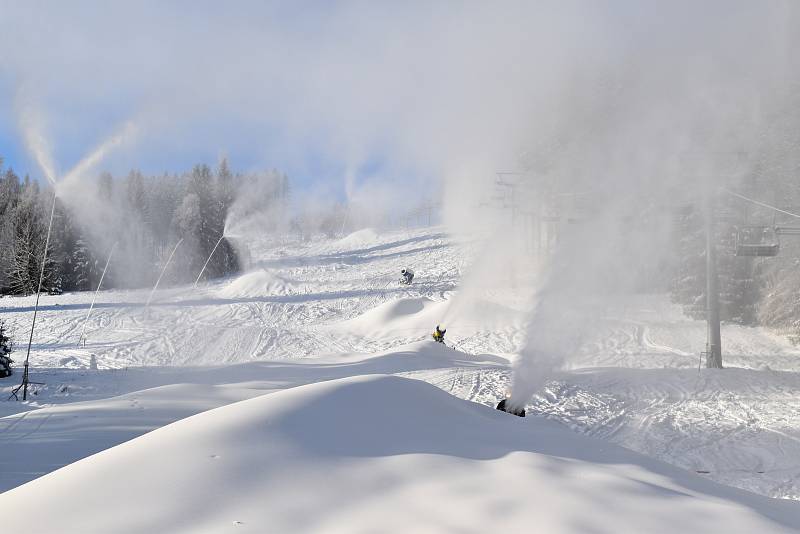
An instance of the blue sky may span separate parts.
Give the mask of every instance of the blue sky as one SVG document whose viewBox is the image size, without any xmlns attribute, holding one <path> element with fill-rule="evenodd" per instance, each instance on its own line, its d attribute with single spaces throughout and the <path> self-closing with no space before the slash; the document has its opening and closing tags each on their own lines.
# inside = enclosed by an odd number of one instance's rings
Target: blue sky
<svg viewBox="0 0 800 534">
<path fill-rule="evenodd" d="M 635 90 L 642 78 L 658 80 L 638 103 L 648 110 L 656 97 L 677 94 L 719 74 L 720 87 L 728 87 L 727 79 L 761 67 L 760 54 L 749 54 L 752 42 L 739 38 L 744 28 L 757 35 L 784 35 L 774 30 L 781 10 L 762 10 L 753 2 L 708 2 L 701 12 L 694 3 L 627 0 L 559 0 L 491 2 L 385 2 L 143 1 L 133 2 L 0 0 L 0 155 L 20 173 L 41 174 L 23 143 L 21 109 L 33 109 L 41 116 L 40 134 L 48 140 L 60 174 L 131 120 L 139 135 L 110 152 L 91 172 L 109 170 L 119 177 L 135 167 L 146 173 L 180 172 L 199 162 L 214 164 L 225 155 L 236 170 L 273 169 L 288 172 L 297 189 L 319 190 L 339 198 L 371 184 L 402 188 L 405 194 L 425 195 L 446 181 L 449 193 L 470 190 L 483 195 L 473 184 L 493 184 L 496 171 L 517 167 L 520 155 L 570 132 L 569 120 L 584 120 L 569 98 L 592 104 L 593 83 Z M 776 37 L 773 44 L 779 50 L 783 42 Z"/>
<path fill-rule="evenodd" d="M 20 173 L 40 174 L 22 142 L 19 108 L 33 108 L 42 116 L 41 134 L 49 141 L 57 168 L 62 173 L 129 120 L 137 123 L 139 136 L 108 154 L 93 172 L 107 170 L 121 176 L 134 166 L 147 173 L 180 172 L 199 162 L 215 164 L 224 154 L 238 170 L 274 168 L 287 172 L 298 188 L 319 188 L 340 196 L 370 182 L 402 187 L 405 193 L 428 194 L 445 175 L 478 174 L 492 180 L 496 169 L 513 167 L 522 137 L 529 134 L 532 101 L 550 98 L 576 61 L 587 61 L 605 49 L 592 39 L 597 11 L 580 2 L 508 2 L 502 9 L 484 2 L 218 2 L 152 1 L 130 2 L 0 0 L 0 155 Z"/>
<path fill-rule="evenodd" d="M 338 194 L 343 194 L 343 177 L 348 171 L 342 161 L 325 153 L 325 149 L 313 137 L 299 140 L 298 150 L 303 156 L 286 155 L 281 140 L 282 128 L 262 118 L 251 121 L 209 114 L 183 119 L 165 132 L 145 132 L 103 161 L 96 170 L 100 172 L 107 169 L 120 178 L 134 167 L 148 174 L 175 173 L 187 170 L 197 163 L 215 164 L 225 156 L 235 170 L 244 171 L 274 168 L 289 173 L 295 186 L 302 189 L 319 183 L 336 184 L 332 189 Z M 132 114 L 130 100 L 113 101 L 109 99 L 88 106 L 84 103 L 73 105 L 61 102 L 56 105 L 41 104 L 44 110 L 45 121 L 52 124 L 47 133 L 58 171 L 63 174 L 108 136 L 112 135 Z M 17 96 L 13 81 L 2 77 L 0 85 L 0 156 L 4 161 L 4 168 L 12 167 L 19 176 L 27 174 L 36 179 L 42 179 L 42 171 L 26 147 L 14 104 Z M 379 149 L 371 154 L 353 170 L 362 177 L 381 173 L 384 167 Z"/>
<path fill-rule="evenodd" d="M 0 155 L 18 174 L 41 178 L 43 173 L 25 145 L 20 107 L 32 108 L 42 120 L 38 130 L 47 139 L 59 174 L 63 174 L 129 120 L 137 124 L 139 135 L 108 154 L 92 172 L 108 170 L 120 177 L 135 167 L 146 173 L 181 172 L 200 162 L 214 165 L 226 156 L 234 169 L 244 171 L 275 168 L 288 173 L 297 189 L 321 187 L 342 197 L 349 181 L 400 180 L 413 173 L 415 179 L 431 174 L 392 155 L 389 119 L 371 124 L 373 117 L 361 107 L 359 95 L 351 95 L 350 85 L 383 73 L 368 71 L 376 58 L 363 57 L 361 44 L 354 43 L 361 30 L 366 41 L 373 37 L 373 28 L 363 28 L 362 10 L 329 2 L 274 3 L 238 2 L 229 8 L 212 2 L 140 2 L 136 6 L 72 1 L 68 6 L 57 2 L 0 2 L 0 24 L 11 31 L 0 32 L 0 50 L 8 51 L 0 60 Z M 339 62 L 350 72 L 327 71 Z"/>
</svg>

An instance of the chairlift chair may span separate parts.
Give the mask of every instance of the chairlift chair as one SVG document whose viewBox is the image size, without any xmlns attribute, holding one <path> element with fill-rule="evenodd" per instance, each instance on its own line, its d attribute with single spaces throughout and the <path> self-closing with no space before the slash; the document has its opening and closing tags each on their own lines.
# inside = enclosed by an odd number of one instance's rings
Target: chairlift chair
<svg viewBox="0 0 800 534">
<path fill-rule="evenodd" d="M 736 235 L 735 255 L 745 257 L 773 257 L 778 255 L 780 249 L 780 245 L 778 233 L 775 227 L 767 226 L 744 226 L 738 228 Z"/>
</svg>

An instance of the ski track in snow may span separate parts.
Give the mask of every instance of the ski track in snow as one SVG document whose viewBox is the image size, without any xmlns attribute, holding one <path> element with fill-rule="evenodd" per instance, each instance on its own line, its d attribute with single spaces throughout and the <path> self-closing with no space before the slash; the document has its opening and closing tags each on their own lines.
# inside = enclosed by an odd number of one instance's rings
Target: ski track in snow
<svg viewBox="0 0 800 534">
<path fill-rule="evenodd" d="M 86 347 L 76 346 L 92 293 L 43 296 L 31 354 L 32 380 L 41 381 L 29 403 L 2 402 L 0 412 L 0 450 L 64 428 L 64 422 L 52 411 L 76 401 L 106 401 L 134 416 L 117 439 L 125 440 L 183 417 L 241 398 L 241 393 L 193 403 L 168 415 L 133 397 L 137 390 L 193 381 L 180 368 L 210 365 L 228 365 L 262 361 L 312 363 L 321 355 L 375 354 L 427 339 L 435 323 L 421 325 L 414 321 L 376 335 L 338 327 L 396 299 L 427 299 L 434 305 L 449 299 L 459 284 L 462 266 L 469 263 L 471 243 L 456 243 L 436 229 L 380 235 L 374 244 L 351 244 L 322 240 L 298 244 L 254 243 L 250 249 L 254 262 L 252 283 L 237 293 L 239 279 L 219 280 L 193 290 L 187 287 L 158 290 L 149 309 L 143 306 L 150 289 L 102 291 L 86 329 Z M 785 339 L 764 329 L 723 326 L 724 371 L 697 369 L 705 339 L 705 324 L 685 317 L 663 295 L 619 298 L 593 326 L 582 349 L 529 405 L 529 412 L 551 418 L 581 433 L 611 441 L 718 481 L 773 497 L 800 499 L 800 352 Z M 511 381 L 510 357 L 523 347 L 525 332 L 523 313 L 517 320 L 487 327 L 478 316 L 472 324 L 448 324 L 448 340 L 467 364 L 400 369 L 394 373 L 426 381 L 460 398 L 492 406 L 503 396 Z M 0 317 L 7 321 L 19 347 L 13 355 L 21 366 L 34 297 L 0 299 Z M 44 473 L 26 471 L 0 481 L 0 492 Z M 400 268 L 412 266 L 418 273 L 411 287 L 398 284 Z M 69 462 L 117 443 L 111 438 L 89 450 L 70 451 Z M 499 304 L 513 297 L 513 291 L 496 291 L 489 297 Z M 272 386 L 260 385 L 247 395 L 267 393 Z M 87 371 L 92 354 L 102 371 Z M 268 289 L 258 290 L 260 268 Z M 0 383 L 4 400 L 11 386 Z M 43 472 L 61 467 L 56 462 Z M 158 368 L 148 374 L 143 366 Z"/>
</svg>

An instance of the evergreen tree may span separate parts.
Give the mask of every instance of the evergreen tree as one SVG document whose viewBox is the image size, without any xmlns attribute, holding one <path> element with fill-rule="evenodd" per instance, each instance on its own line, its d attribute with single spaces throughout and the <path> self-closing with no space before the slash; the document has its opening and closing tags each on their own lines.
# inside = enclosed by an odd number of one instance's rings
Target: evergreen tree
<svg viewBox="0 0 800 534">
<path fill-rule="evenodd" d="M 11 256 L 12 260 L 8 271 L 9 285 L 12 293 L 26 295 L 37 291 L 44 253 L 49 213 L 49 209 L 45 208 L 41 197 L 38 182 L 32 181 L 26 176 L 21 197 L 14 216 L 16 222 Z M 42 289 L 47 290 L 55 285 L 54 274 L 56 274 L 52 260 L 52 256 L 48 255 L 42 282 Z"/>
<path fill-rule="evenodd" d="M 13 350 L 13 342 L 8 335 L 4 321 L 0 320 L 0 378 L 9 377 L 13 372 L 12 367 L 13 361 L 10 356 L 10 355 Z"/>
<path fill-rule="evenodd" d="M 195 196 L 197 205 L 197 220 L 198 226 L 194 229 L 195 235 L 201 247 L 201 255 L 205 255 L 214 245 L 219 237 L 219 225 L 215 220 L 219 212 L 215 209 L 213 179 L 210 168 L 206 165 L 196 165 L 191 172 L 187 185 L 187 197 Z"/>
<path fill-rule="evenodd" d="M 0 247 L 5 253 L 0 255 L 0 293 L 10 293 L 10 279 L 8 275 L 13 264 L 13 256 L 9 252 L 13 250 L 16 225 L 15 215 L 21 192 L 21 184 L 19 178 L 11 168 L 4 173 L 0 174 Z"/>
<path fill-rule="evenodd" d="M 113 278 L 103 283 L 107 288 L 122 283 L 127 287 L 141 287 L 150 283 L 179 238 L 186 240 L 174 260 L 182 265 L 172 271 L 180 274 L 181 281 L 193 280 L 212 250 L 216 249 L 206 271 L 206 277 L 219 277 L 239 270 L 238 258 L 230 242 L 219 240 L 225 229 L 226 220 L 240 189 L 242 176 L 231 172 L 227 160 L 223 160 L 214 173 L 207 165 L 197 165 L 188 173 L 180 175 L 145 176 L 137 170 L 131 171 L 119 185 L 107 171 L 98 176 L 93 197 L 104 206 L 104 211 L 85 216 L 83 206 L 67 206 L 57 200 L 42 289 L 48 292 L 95 289 L 104 263 L 102 258 L 95 256 L 96 246 L 106 249 L 116 242 L 118 250 L 109 268 Z M 0 169 L 0 247 L 8 253 L 0 255 L 0 294 L 30 294 L 36 291 L 46 238 L 53 191 L 40 190 L 40 182 L 26 176 L 24 182 L 10 169 Z M 288 178 L 272 172 L 253 178 L 259 180 L 265 175 L 271 185 L 264 206 L 288 195 Z"/>
<path fill-rule="evenodd" d="M 200 198 L 194 193 L 189 193 L 184 198 L 175 213 L 174 225 L 177 233 L 183 240 L 182 247 L 182 254 L 173 260 L 176 266 L 173 272 L 180 273 L 173 278 L 179 281 L 189 281 L 194 273 L 198 273 L 203 261 L 201 249 L 203 249 L 200 236 L 203 225 Z M 168 260 L 164 256 L 163 261 Z"/>
<path fill-rule="evenodd" d="M 234 181 L 235 179 L 228 166 L 227 159 L 223 159 L 220 164 L 216 176 L 216 201 L 218 213 L 217 218 L 222 221 L 223 225 L 228 212 L 235 199 L 235 193 L 236 185 Z"/>
<path fill-rule="evenodd" d="M 215 198 L 216 210 L 213 223 L 214 231 L 222 238 L 229 213 L 235 199 L 236 183 L 236 177 L 229 171 L 227 159 L 222 159 L 216 177 Z M 240 267 L 236 253 L 228 239 L 223 239 L 219 244 L 206 270 L 205 277 L 212 278 L 238 272 Z"/>
<path fill-rule="evenodd" d="M 147 208 L 144 184 L 144 178 L 140 171 L 136 170 L 132 170 L 129 174 L 126 180 L 126 195 L 129 206 L 134 214 L 140 216 L 143 220 L 146 218 Z"/>
<path fill-rule="evenodd" d="M 102 273 L 102 267 L 92 253 L 88 244 L 83 236 L 78 236 L 72 249 L 71 262 L 73 289 L 79 291 L 90 291 L 95 289 Z M 110 281 L 106 280 L 103 285 L 107 285 Z"/>
<path fill-rule="evenodd" d="M 176 211 L 182 199 L 184 186 L 183 181 L 179 176 L 165 174 L 159 177 L 152 177 L 146 183 L 148 214 L 147 222 L 153 241 L 152 257 L 156 258 L 175 242 L 175 234 L 172 226 Z"/>
<path fill-rule="evenodd" d="M 756 323 L 759 299 L 759 288 L 755 258 L 737 257 L 735 253 L 736 227 L 741 224 L 730 206 L 724 204 L 715 212 L 714 238 L 717 248 L 717 268 L 719 284 L 720 318 L 724 321 L 749 325 Z M 683 207 L 679 214 L 677 251 L 679 260 L 675 268 L 671 290 L 672 301 L 683 305 L 685 314 L 696 319 L 706 319 L 706 256 L 705 215 L 697 205 Z"/>
<path fill-rule="evenodd" d="M 72 255 L 76 240 L 76 232 L 75 223 L 68 209 L 57 198 L 52 231 L 48 254 L 52 257 L 53 264 L 56 271 L 53 276 L 54 282 L 50 290 L 57 292 L 75 290 Z"/>
</svg>

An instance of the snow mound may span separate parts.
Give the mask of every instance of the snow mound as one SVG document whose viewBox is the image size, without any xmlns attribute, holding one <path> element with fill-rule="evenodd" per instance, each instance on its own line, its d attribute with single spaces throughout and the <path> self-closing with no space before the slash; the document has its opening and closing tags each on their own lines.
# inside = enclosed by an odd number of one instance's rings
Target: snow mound
<svg viewBox="0 0 800 534">
<path fill-rule="evenodd" d="M 292 284 L 275 273 L 262 269 L 246 273 L 238 277 L 219 290 L 217 294 L 220 297 L 229 299 L 258 297 L 279 294 L 286 294 L 292 292 Z"/>
<path fill-rule="evenodd" d="M 383 303 L 353 319 L 339 323 L 334 328 L 346 331 L 363 334 L 406 332 L 412 330 L 432 331 L 435 326 L 440 321 L 447 302 L 435 302 L 425 296 L 420 298 L 396 299 Z"/>
<path fill-rule="evenodd" d="M 423 311 L 434 303 L 429 298 L 421 297 L 422 298 L 399 299 L 381 304 L 372 310 L 364 314 L 364 319 L 368 322 L 387 322 L 399 319 L 404 319 L 409 316 L 417 314 Z"/>
<path fill-rule="evenodd" d="M 482 330 L 490 330 L 506 328 L 510 325 L 521 325 L 524 317 L 521 313 L 491 302 L 484 301 L 468 306 L 462 306 L 454 310 L 451 301 L 434 301 L 426 297 L 391 300 L 381 304 L 352 319 L 333 325 L 334 330 L 353 335 L 366 335 L 391 338 L 414 334 L 429 335 L 437 324 L 447 329 L 452 339 L 473 335 Z"/>
<path fill-rule="evenodd" d="M 800 503 L 774 500 L 719 485 L 613 445 L 579 436 L 560 426 L 537 418 L 522 420 L 486 407 L 460 400 L 428 384 L 404 378 L 380 375 L 348 378 L 303 386 L 236 403 L 185 419 L 78 462 L 0 495 L 0 506 L 15 513 L 4 516 L 4 528 L 9 531 L 64 532 L 359 532 L 530 531 L 531 524 L 548 533 L 609 532 L 786 532 L 800 527 Z"/>
<path fill-rule="evenodd" d="M 344 237 L 336 242 L 335 245 L 341 248 L 353 248 L 375 244 L 379 237 L 376 231 L 370 228 L 366 228 L 354 232 Z"/>
</svg>

